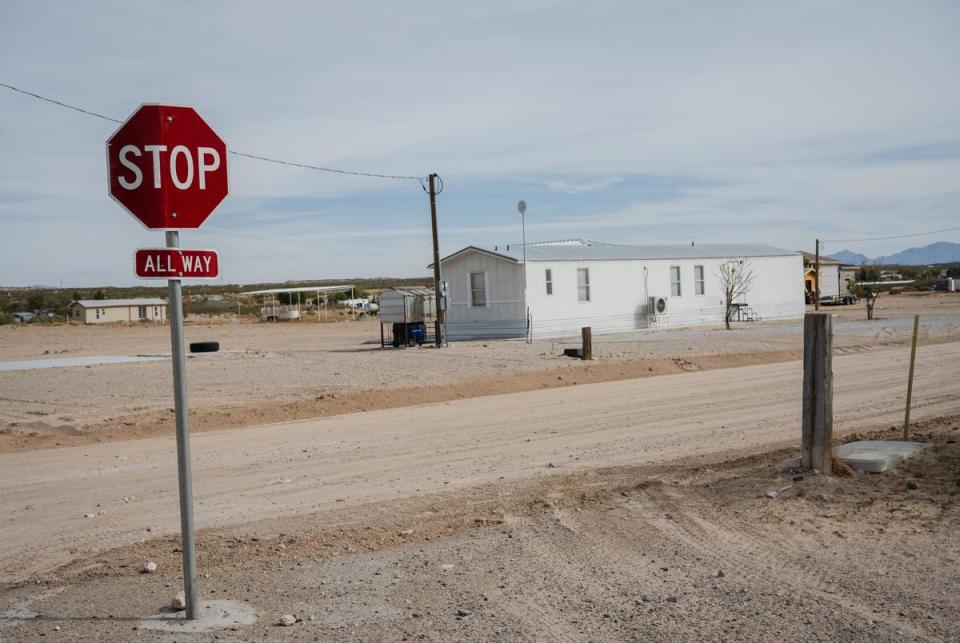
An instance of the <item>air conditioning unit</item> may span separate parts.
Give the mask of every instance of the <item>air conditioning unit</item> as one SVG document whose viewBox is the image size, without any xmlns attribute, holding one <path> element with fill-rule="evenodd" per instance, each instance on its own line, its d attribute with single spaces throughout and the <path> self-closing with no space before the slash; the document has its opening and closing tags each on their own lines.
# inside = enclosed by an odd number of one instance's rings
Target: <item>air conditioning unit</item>
<svg viewBox="0 0 960 643">
<path fill-rule="evenodd" d="M 662 315 L 667 313 L 668 307 L 668 299 L 664 297 L 654 297 L 652 296 L 648 298 L 648 315 Z"/>
</svg>

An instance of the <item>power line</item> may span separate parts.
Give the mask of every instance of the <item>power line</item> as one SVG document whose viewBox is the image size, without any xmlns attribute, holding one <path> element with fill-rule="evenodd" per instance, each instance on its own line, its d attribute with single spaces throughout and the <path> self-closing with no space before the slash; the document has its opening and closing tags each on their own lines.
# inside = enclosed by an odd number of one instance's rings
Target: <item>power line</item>
<svg viewBox="0 0 960 643">
<path fill-rule="evenodd" d="M 232 150 L 228 150 L 228 153 L 238 156 L 249 158 L 272 163 L 296 167 L 313 170 L 332 173 L 379 178 L 405 180 L 420 180 L 420 177 L 415 176 L 393 175 L 381 174 L 322 167 L 313 165 L 281 160 Z"/>
<path fill-rule="evenodd" d="M 849 239 L 834 239 L 822 240 L 821 243 L 840 243 L 863 242 L 889 240 L 907 238 L 941 233 L 960 230 L 960 226 L 942 229 L 901 235 L 894 235 L 871 238 Z"/>
<path fill-rule="evenodd" d="M 296 162 L 282 160 L 228 149 L 228 153 L 233 155 L 262 161 L 277 164 L 330 173 L 377 178 L 403 180 L 417 180 L 422 182 L 420 177 L 414 176 L 372 173 L 331 168 Z M 68 109 L 114 123 L 122 123 L 123 121 L 48 97 L 38 94 L 1 82 L 0 86 L 21 94 Z"/>
<path fill-rule="evenodd" d="M 31 92 L 19 88 L 5 83 L 0 82 L 0 86 L 4 87 L 18 93 L 68 109 L 99 118 L 108 121 L 116 123 L 121 123 L 122 121 L 88 110 Z"/>
</svg>

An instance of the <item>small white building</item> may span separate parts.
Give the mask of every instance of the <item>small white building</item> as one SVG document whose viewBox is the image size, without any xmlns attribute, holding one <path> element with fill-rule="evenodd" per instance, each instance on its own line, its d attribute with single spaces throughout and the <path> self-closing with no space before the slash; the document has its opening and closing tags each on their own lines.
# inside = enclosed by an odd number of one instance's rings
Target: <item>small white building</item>
<svg viewBox="0 0 960 643">
<path fill-rule="evenodd" d="M 832 300 L 844 293 L 844 287 L 841 280 L 841 262 L 833 258 L 821 255 L 819 258 L 820 264 L 819 290 L 821 299 Z M 817 272 L 816 255 L 808 252 L 800 252 L 804 258 L 804 279 L 805 289 L 812 294 L 817 290 Z"/>
<path fill-rule="evenodd" d="M 526 264 L 521 244 L 488 248 L 470 246 L 441 259 L 442 278 L 447 284 L 446 326 L 448 339 L 524 337 L 529 326 L 533 338 L 561 337 L 578 334 L 583 326 L 592 326 L 594 333 L 615 332 L 652 327 L 672 327 L 723 323 L 726 307 L 719 267 L 732 261 L 747 265 L 756 276 L 748 293 L 735 303 L 743 319 L 794 319 L 804 315 L 803 258 L 800 253 L 759 244 L 679 245 L 623 245 L 583 240 L 526 244 Z"/>
<path fill-rule="evenodd" d="M 161 322 L 165 321 L 167 317 L 167 301 L 158 298 L 81 300 L 72 302 L 69 306 L 69 319 L 87 324 L 96 324 L 122 322 L 154 321 Z"/>
</svg>

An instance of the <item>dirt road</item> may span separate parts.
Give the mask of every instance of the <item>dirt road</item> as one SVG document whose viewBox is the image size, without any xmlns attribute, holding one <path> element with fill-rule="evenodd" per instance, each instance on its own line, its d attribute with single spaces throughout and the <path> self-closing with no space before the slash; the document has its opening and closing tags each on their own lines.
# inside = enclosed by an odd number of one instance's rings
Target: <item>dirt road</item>
<svg viewBox="0 0 960 643">
<path fill-rule="evenodd" d="M 282 324 L 230 323 L 222 319 L 190 322 L 186 328 L 187 341 L 219 340 L 222 352 L 193 356 L 188 362 L 191 410 L 196 430 L 224 429 L 366 411 L 583 383 L 635 378 L 793 360 L 802 356 L 802 325 L 799 320 L 737 324 L 729 333 L 720 326 L 646 330 L 594 337 L 594 364 L 562 357 L 562 348 L 579 345 L 579 338 L 567 341 L 523 341 L 456 342 L 441 352 L 429 347 L 381 350 L 377 320 L 325 324 L 312 322 Z M 171 432 L 171 370 L 169 360 L 5 371 L 3 362 L 33 360 L 44 363 L 99 356 L 125 357 L 169 353 L 169 328 L 161 326 L 60 326 L 12 324 L 0 327 L 0 453 L 160 436 Z M 960 341 L 960 297 L 953 292 L 881 297 L 875 322 L 863 322 L 863 306 L 828 308 L 834 319 L 834 347 L 838 354 L 908 347 L 915 313 L 921 314 L 920 343 L 925 346 Z"/>
<path fill-rule="evenodd" d="M 198 435 L 193 437 L 194 475 L 198 526 L 205 528 L 315 512 L 474 486 L 605 466 L 659 462 L 676 458 L 721 457 L 797 441 L 801 363 L 791 362 L 504 395 Z M 4 582 L 24 579 L 101 550 L 175 532 L 178 527 L 174 443 L 171 437 L 0 456 L 0 515 L 5 516 L 1 572 Z M 844 432 L 898 422 L 902 407 L 906 353 L 898 349 L 835 358 L 836 430 Z M 914 414 L 918 418 L 956 414 L 960 408 L 956 387 L 960 342 L 920 350 Z"/>
</svg>

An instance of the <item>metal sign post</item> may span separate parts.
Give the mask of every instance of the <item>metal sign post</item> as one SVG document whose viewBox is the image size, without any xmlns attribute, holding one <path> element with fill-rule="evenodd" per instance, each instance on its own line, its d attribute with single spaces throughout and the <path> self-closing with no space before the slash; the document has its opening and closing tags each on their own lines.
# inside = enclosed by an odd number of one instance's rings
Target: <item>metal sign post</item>
<svg viewBox="0 0 960 643">
<path fill-rule="evenodd" d="M 166 231 L 166 250 L 142 250 L 135 253 L 135 273 L 142 278 L 168 278 L 176 433 L 185 604 L 187 620 L 200 617 L 191 473 L 183 312 L 181 278 L 215 278 L 219 273 L 219 260 L 214 250 L 179 250 L 179 229 L 197 229 L 228 194 L 226 145 L 192 108 L 162 105 L 142 105 L 107 141 L 109 195 L 149 229 Z"/>
<path fill-rule="evenodd" d="M 176 427 L 176 432 L 182 552 L 187 618 L 194 619 L 199 616 L 199 593 L 197 585 L 197 574 L 192 487 L 186 371 L 186 360 L 183 323 L 181 279 L 168 279 L 171 327 L 171 341 Z M 166 247 L 179 248 L 179 231 L 166 231 Z"/>
</svg>

